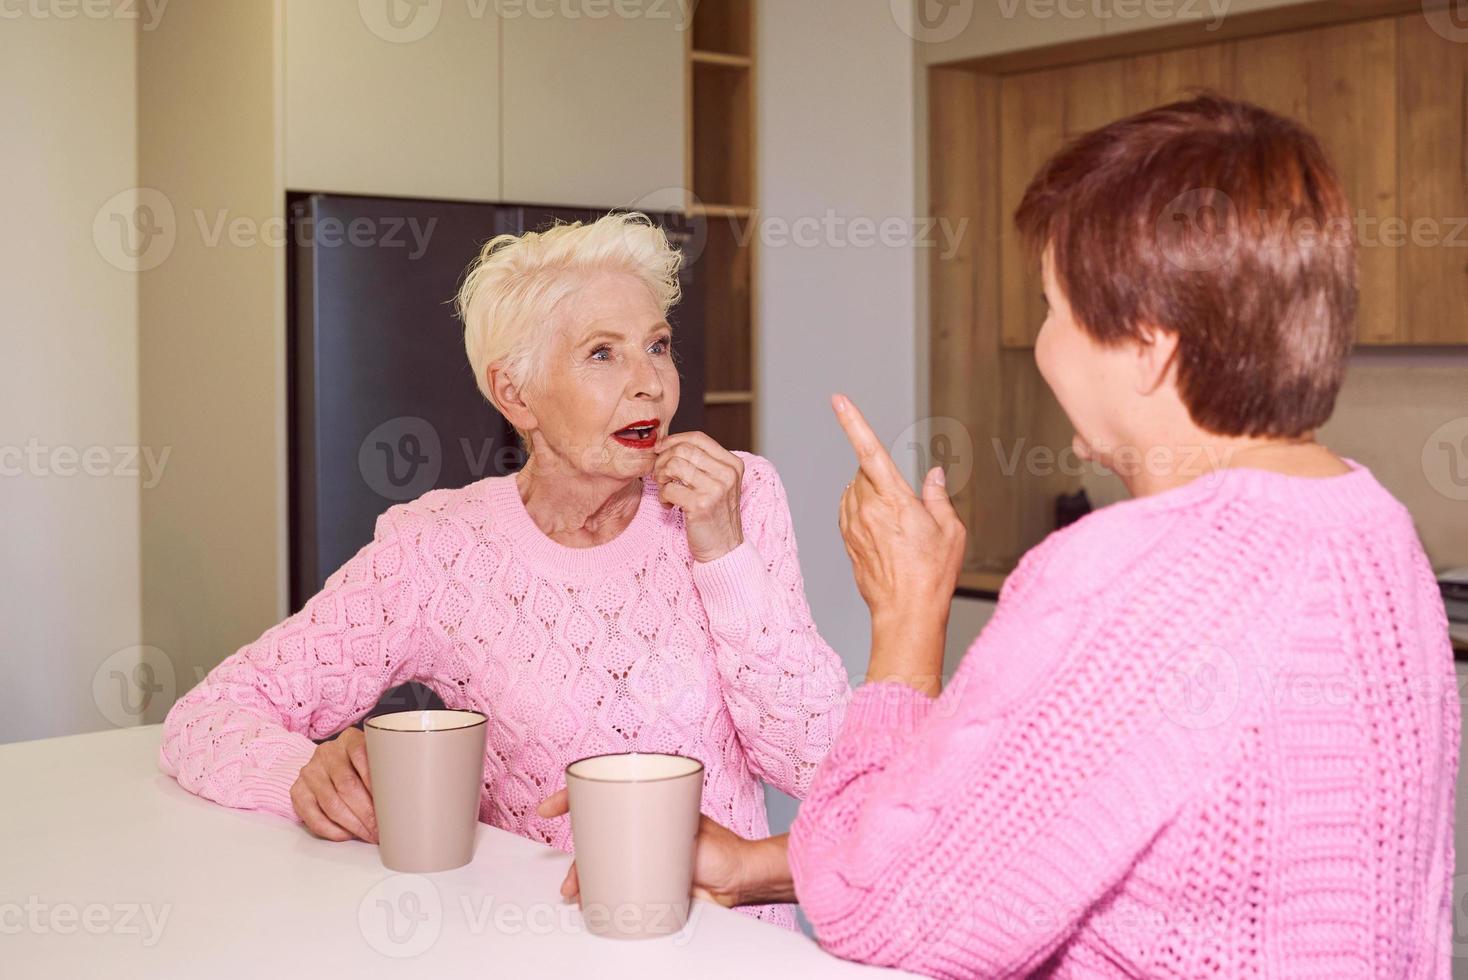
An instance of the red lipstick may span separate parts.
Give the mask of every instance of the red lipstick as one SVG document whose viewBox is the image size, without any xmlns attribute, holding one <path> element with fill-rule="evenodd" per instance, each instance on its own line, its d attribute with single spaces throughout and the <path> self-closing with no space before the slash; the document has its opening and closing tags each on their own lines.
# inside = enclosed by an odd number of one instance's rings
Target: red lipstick
<svg viewBox="0 0 1468 980">
<path fill-rule="evenodd" d="M 656 444 L 659 430 L 660 420 L 655 418 L 637 421 L 614 432 L 611 437 L 620 444 L 629 448 L 644 450 L 652 449 Z"/>
</svg>

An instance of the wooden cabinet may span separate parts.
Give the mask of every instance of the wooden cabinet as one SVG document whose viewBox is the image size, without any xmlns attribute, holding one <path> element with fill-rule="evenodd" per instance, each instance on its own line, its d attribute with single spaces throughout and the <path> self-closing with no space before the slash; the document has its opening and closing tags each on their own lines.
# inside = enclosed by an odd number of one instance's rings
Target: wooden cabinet
<svg viewBox="0 0 1468 980">
<path fill-rule="evenodd" d="M 1357 246 L 1360 297 L 1357 338 L 1361 344 L 1401 342 L 1398 330 L 1398 249 L 1383 245 L 1373 230 L 1399 213 L 1397 202 L 1396 79 L 1396 22 L 1390 18 L 1240 41 L 1235 52 L 1235 95 L 1298 120 L 1317 136 L 1340 177 L 1352 210 Z"/>
<path fill-rule="evenodd" d="M 1064 96 L 1068 80 L 1065 69 L 1052 69 L 1001 78 L 998 143 L 1000 160 L 999 174 L 1001 265 L 1001 319 L 1000 342 L 1006 347 L 1032 346 L 1044 318 L 1045 308 L 1038 262 L 1027 253 L 1011 218 L 1028 184 L 1042 164 L 1062 146 L 1066 133 Z"/>
<path fill-rule="evenodd" d="M 705 430 L 728 449 L 757 451 L 758 323 L 754 290 L 757 264 L 756 80 L 757 74 L 756 15 L 755 0 L 698 0 L 686 52 L 686 186 L 689 191 L 685 206 L 705 233 L 703 248 L 694 258 L 694 273 L 705 285 L 706 361 Z"/>
<path fill-rule="evenodd" d="M 1424 17 L 1415 15 L 1380 18 L 1000 76 L 999 158 L 1001 344 L 1012 349 L 1032 346 L 1043 316 L 1038 268 L 1024 251 L 1010 220 L 1027 184 L 1047 158 L 1070 139 L 1124 115 L 1181 98 L 1196 86 L 1245 99 L 1300 120 L 1317 135 L 1339 174 L 1351 206 L 1361 286 L 1356 342 L 1363 345 L 1468 344 L 1468 147 L 1468 46 L 1441 37 Z"/>
<path fill-rule="evenodd" d="M 1448 41 L 1433 30 L 1426 16 L 1398 18 L 1398 118 L 1400 231 L 1408 241 L 1394 248 L 1400 257 L 1398 340 L 1415 344 L 1468 344 L 1468 44 Z"/>
<path fill-rule="evenodd" d="M 1188 97 L 1190 88 L 1203 87 L 1226 93 L 1235 90 L 1234 44 L 1213 44 L 1200 47 L 1131 56 L 1121 60 L 1123 98 L 1125 103 L 1124 114 L 1129 114 Z"/>
</svg>

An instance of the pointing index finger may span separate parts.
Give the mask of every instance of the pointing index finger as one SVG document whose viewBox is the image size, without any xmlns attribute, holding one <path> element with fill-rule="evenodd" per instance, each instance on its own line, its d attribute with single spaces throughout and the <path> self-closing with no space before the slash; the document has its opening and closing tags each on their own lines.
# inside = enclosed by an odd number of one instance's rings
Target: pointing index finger
<svg viewBox="0 0 1468 980">
<path fill-rule="evenodd" d="M 858 458 L 860 468 L 879 490 L 890 491 L 899 486 L 911 493 L 911 489 L 888 454 L 885 448 L 855 405 L 843 395 L 837 394 L 832 397 L 832 404 L 841 425 Z"/>
</svg>

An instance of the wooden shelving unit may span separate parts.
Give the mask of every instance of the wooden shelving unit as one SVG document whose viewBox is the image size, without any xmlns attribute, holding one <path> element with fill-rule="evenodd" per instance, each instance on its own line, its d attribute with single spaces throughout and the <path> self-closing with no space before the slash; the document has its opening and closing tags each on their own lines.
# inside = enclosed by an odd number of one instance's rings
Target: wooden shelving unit
<svg viewBox="0 0 1468 980">
<path fill-rule="evenodd" d="M 706 359 L 705 429 L 726 448 L 756 451 L 755 417 L 757 329 L 754 301 L 756 238 L 749 224 L 756 218 L 754 0 L 701 0 L 695 7 L 692 30 L 687 32 L 686 75 L 687 134 L 686 161 L 687 214 L 702 221 L 706 234 L 702 251 L 696 260 L 705 288 Z"/>
</svg>

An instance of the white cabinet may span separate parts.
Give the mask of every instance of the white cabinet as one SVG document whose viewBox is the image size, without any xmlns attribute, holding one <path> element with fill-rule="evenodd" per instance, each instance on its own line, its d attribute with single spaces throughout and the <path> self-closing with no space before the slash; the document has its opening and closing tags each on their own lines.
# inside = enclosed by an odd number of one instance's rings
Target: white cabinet
<svg viewBox="0 0 1468 980">
<path fill-rule="evenodd" d="M 680 3 L 589 3 L 568 5 L 526 0 L 406 3 L 397 1 L 285 0 L 283 27 L 283 136 L 287 189 L 609 207 L 633 204 L 657 209 L 682 206 L 685 147 L 684 69 L 685 19 Z"/>
<path fill-rule="evenodd" d="M 347 0 L 285 0 L 283 25 L 285 186 L 289 189 L 389 195 L 494 200 L 500 197 L 500 25 L 493 2 L 402 3 L 392 0 L 364 3 Z"/>
<path fill-rule="evenodd" d="M 651 209 L 682 207 L 685 151 L 684 68 L 685 24 L 679 3 L 595 4 L 564 5 L 526 2 L 501 4 L 503 200 L 601 207 L 636 205 Z"/>
</svg>

